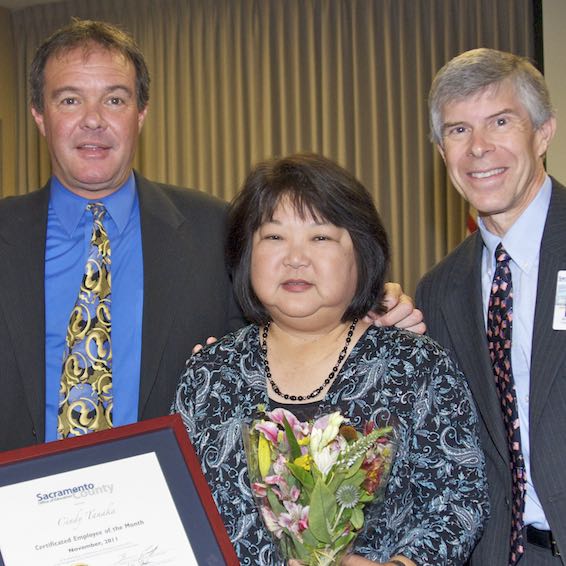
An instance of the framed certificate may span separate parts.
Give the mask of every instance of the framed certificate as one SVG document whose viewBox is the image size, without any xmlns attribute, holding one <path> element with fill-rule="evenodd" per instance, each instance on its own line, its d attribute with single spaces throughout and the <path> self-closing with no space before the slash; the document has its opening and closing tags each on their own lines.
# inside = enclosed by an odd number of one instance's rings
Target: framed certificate
<svg viewBox="0 0 566 566">
<path fill-rule="evenodd" d="M 83 436 L 0 453 L 0 566 L 42 565 L 47 566 L 128 566 L 151 565 L 188 566 L 235 566 L 239 563 L 179 415 L 172 415 Z"/>
</svg>

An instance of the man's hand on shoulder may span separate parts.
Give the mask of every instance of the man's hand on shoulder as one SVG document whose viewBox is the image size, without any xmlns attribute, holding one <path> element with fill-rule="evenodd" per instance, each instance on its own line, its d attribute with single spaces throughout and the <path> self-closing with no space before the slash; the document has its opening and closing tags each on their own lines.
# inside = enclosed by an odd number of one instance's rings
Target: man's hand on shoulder
<svg viewBox="0 0 566 566">
<path fill-rule="evenodd" d="M 192 354 L 195 354 L 201 350 L 202 350 L 203 346 L 202 344 L 197 344 L 193 347 L 192 352 Z M 214 344 L 217 340 L 217 338 L 212 336 L 206 339 L 206 345 Z"/>
<path fill-rule="evenodd" d="M 385 284 L 385 293 L 384 304 L 388 311 L 381 315 L 374 312 L 369 312 L 365 319 L 377 326 L 383 327 L 388 326 L 393 326 L 411 331 L 418 334 L 424 334 L 426 330 L 423 314 L 419 309 L 415 308 L 412 298 L 405 294 L 398 283 L 389 282 Z"/>
</svg>

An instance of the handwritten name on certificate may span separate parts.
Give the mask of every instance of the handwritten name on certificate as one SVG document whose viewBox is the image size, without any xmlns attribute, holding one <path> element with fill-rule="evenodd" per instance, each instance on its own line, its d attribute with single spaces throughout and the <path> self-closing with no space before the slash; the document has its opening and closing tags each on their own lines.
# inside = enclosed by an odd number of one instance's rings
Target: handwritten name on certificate
<svg viewBox="0 0 566 566">
<path fill-rule="evenodd" d="M 0 538 L 0 549 L 5 566 L 128 566 L 151 565 L 190 566 L 198 565 L 155 453 L 148 453 L 15 484 L 0 488 Z"/>
</svg>

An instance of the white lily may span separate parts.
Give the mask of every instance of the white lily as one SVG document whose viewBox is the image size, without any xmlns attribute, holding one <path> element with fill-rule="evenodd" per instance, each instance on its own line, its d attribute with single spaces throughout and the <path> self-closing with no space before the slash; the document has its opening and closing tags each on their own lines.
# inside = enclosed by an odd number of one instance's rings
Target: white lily
<svg viewBox="0 0 566 566">
<path fill-rule="evenodd" d="M 345 419 L 339 412 L 334 412 L 315 421 L 311 432 L 310 445 L 311 454 L 313 455 L 324 448 L 337 437 L 340 427 Z"/>
</svg>

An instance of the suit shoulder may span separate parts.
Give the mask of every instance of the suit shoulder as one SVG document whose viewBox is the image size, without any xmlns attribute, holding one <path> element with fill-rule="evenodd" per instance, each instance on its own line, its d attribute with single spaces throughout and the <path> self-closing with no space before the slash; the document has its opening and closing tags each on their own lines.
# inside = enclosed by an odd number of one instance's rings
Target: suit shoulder
<svg viewBox="0 0 566 566">
<path fill-rule="evenodd" d="M 13 223 L 17 224 L 22 221 L 26 222 L 34 220 L 37 220 L 37 215 L 47 216 L 47 210 L 49 198 L 49 194 L 47 188 L 43 188 L 26 194 L 14 196 L 10 196 L 0 199 L 0 224 L 4 226 L 12 225 Z"/>
<path fill-rule="evenodd" d="M 476 249 L 478 245 L 478 238 L 482 239 L 478 232 L 469 236 L 424 275 L 418 283 L 418 287 L 420 288 L 429 284 L 436 283 L 450 275 L 459 265 L 466 265 L 475 254 Z"/>
<path fill-rule="evenodd" d="M 555 189 L 561 194 L 566 196 L 566 188 L 563 184 L 553 177 L 551 176 L 552 185 L 553 189 Z"/>
<path fill-rule="evenodd" d="M 220 230 L 219 233 L 223 232 L 227 210 L 227 203 L 213 196 L 198 190 L 149 181 L 136 173 L 136 179 L 142 215 L 155 214 L 173 224 L 182 221 L 188 221 L 193 227 L 208 227 L 213 230 Z"/>
<path fill-rule="evenodd" d="M 192 188 L 187 188 L 166 184 L 156 183 L 164 195 L 172 201 L 176 205 L 181 208 L 187 207 L 192 208 L 197 207 L 202 210 L 216 211 L 224 214 L 228 206 L 226 202 L 208 193 Z"/>
<path fill-rule="evenodd" d="M 20 195 L 4 197 L 0 199 L 0 211 L 15 211 L 28 208 L 31 205 L 40 203 L 44 201 L 47 202 L 48 196 L 47 188 L 41 188 L 28 193 Z"/>
<path fill-rule="evenodd" d="M 562 215 L 564 210 L 566 209 L 566 188 L 560 183 L 555 179 L 551 177 L 552 183 L 552 191 L 550 201 L 549 210 L 549 214 L 557 214 Z"/>
</svg>

